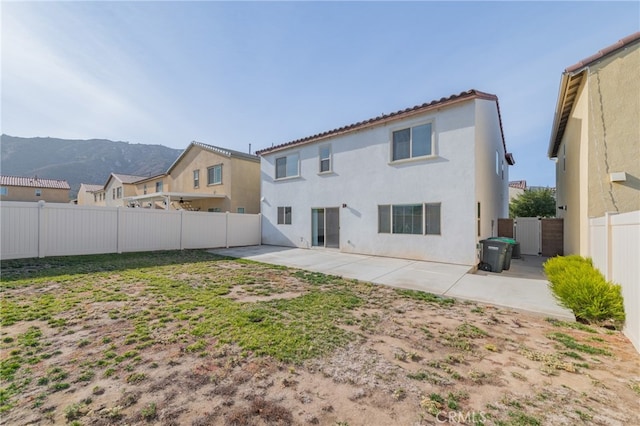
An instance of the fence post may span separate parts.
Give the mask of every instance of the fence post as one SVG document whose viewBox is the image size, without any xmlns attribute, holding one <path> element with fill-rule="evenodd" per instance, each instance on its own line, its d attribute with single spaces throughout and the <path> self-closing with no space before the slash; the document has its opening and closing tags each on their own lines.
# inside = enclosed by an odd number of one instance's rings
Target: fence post
<svg viewBox="0 0 640 426">
<path fill-rule="evenodd" d="M 116 246 L 116 252 L 119 254 L 123 253 L 122 252 L 122 231 L 123 227 L 121 223 L 122 219 L 122 210 L 121 206 L 117 206 L 116 210 L 117 214 L 117 220 L 116 233 L 117 237 Z"/>
<path fill-rule="evenodd" d="M 225 247 L 228 248 L 229 248 L 228 236 L 229 236 L 229 211 L 226 211 L 225 216 Z"/>
<path fill-rule="evenodd" d="M 603 271 L 605 277 L 609 282 L 612 278 L 612 259 L 611 246 L 612 248 L 611 216 L 617 213 L 605 212 L 604 235 L 605 253 L 605 257 L 604 261 L 605 265 L 605 271 Z"/>
<path fill-rule="evenodd" d="M 45 246 L 46 242 L 44 229 L 46 228 L 44 223 L 45 219 L 45 215 L 44 210 L 46 202 L 44 200 L 40 200 L 37 204 L 38 208 L 38 227 L 37 231 L 38 237 L 38 257 L 41 258 L 45 257 Z"/>
<path fill-rule="evenodd" d="M 184 209 L 180 210 L 180 242 L 179 244 L 180 250 L 184 250 L 184 244 L 183 239 L 184 231 L 183 233 L 184 221 Z"/>
</svg>

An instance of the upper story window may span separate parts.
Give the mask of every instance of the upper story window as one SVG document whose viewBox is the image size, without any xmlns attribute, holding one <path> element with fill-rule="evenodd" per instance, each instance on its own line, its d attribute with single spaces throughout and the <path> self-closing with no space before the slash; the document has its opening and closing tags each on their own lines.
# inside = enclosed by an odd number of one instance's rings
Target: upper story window
<svg viewBox="0 0 640 426">
<path fill-rule="evenodd" d="M 245 208 L 243 207 L 237 207 L 237 213 L 244 214 L 245 212 Z"/>
<path fill-rule="evenodd" d="M 161 181 L 159 181 L 155 183 L 155 191 L 158 192 L 162 192 L 163 190 L 163 182 Z"/>
<path fill-rule="evenodd" d="M 42 194 L 42 193 L 41 189 L 35 189 L 35 195 L 36 197 L 40 197 Z"/>
<path fill-rule="evenodd" d="M 299 176 L 300 171 L 299 162 L 299 154 L 295 153 L 284 156 L 276 158 L 276 179 L 279 179 Z"/>
<path fill-rule="evenodd" d="M 6 196 L 7 194 L 8 196 L 8 188 L 6 187 L 0 187 L 0 195 Z"/>
<path fill-rule="evenodd" d="M 118 199 L 122 198 L 122 187 L 118 187 L 116 190 L 116 196 Z"/>
<path fill-rule="evenodd" d="M 144 184 L 143 189 L 143 194 L 146 195 L 147 193 L 147 184 Z"/>
<path fill-rule="evenodd" d="M 220 164 L 208 168 L 207 171 L 207 184 L 209 185 L 220 184 L 222 183 L 222 164 Z"/>
<path fill-rule="evenodd" d="M 395 161 L 420 157 L 429 156 L 433 154 L 433 146 L 432 123 L 428 123 L 395 131 L 392 134 L 392 160 Z"/>
<path fill-rule="evenodd" d="M 331 159 L 332 161 L 331 145 L 327 145 L 319 147 L 319 172 L 321 173 L 330 172 L 332 169 Z"/>
<path fill-rule="evenodd" d="M 115 200 L 116 198 L 116 189 L 114 188 L 112 188 L 112 200 Z"/>
<path fill-rule="evenodd" d="M 193 184 L 194 188 L 199 188 L 199 170 L 194 170 L 193 173 Z"/>
</svg>

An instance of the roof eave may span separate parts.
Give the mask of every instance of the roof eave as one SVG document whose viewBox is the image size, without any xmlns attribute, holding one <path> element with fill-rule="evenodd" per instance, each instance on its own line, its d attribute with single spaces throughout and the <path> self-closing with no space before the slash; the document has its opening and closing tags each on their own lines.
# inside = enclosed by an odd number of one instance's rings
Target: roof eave
<svg viewBox="0 0 640 426">
<path fill-rule="evenodd" d="M 385 115 L 324 132 L 319 134 L 303 138 L 261 150 L 257 151 L 255 155 L 262 156 L 266 154 L 271 154 L 308 144 L 315 143 L 346 134 L 383 125 L 392 122 L 422 114 L 426 112 L 436 110 L 472 100 L 476 99 L 489 100 L 495 101 L 497 106 L 498 99 L 496 95 L 491 94 L 475 90 L 470 90 L 459 94 L 437 100 L 422 105 L 391 113 Z M 504 145 L 504 134 L 503 139 Z"/>
</svg>

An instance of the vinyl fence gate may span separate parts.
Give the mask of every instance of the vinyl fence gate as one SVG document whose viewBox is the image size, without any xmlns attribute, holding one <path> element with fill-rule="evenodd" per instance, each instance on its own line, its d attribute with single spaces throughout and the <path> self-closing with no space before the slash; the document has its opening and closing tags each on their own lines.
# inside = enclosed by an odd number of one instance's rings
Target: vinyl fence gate
<svg viewBox="0 0 640 426">
<path fill-rule="evenodd" d="M 520 250 L 521 254 L 530 255 L 541 255 L 546 257 L 550 257 L 558 255 L 563 255 L 563 219 L 557 218 L 519 217 L 514 219 L 498 219 L 498 236 L 513 238 L 520 243 Z"/>
</svg>

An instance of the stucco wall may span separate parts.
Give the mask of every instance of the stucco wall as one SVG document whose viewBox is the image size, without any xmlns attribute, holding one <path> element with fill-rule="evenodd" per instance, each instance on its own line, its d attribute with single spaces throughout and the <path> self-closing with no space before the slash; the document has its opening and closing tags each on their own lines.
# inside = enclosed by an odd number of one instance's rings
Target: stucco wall
<svg viewBox="0 0 640 426">
<path fill-rule="evenodd" d="M 558 207 L 563 206 L 567 209 L 557 209 L 557 216 L 564 219 L 564 253 L 586 255 L 588 242 L 586 231 L 581 230 L 581 223 L 588 220 L 586 205 L 587 201 L 586 169 L 587 149 L 588 108 L 588 97 L 585 89 L 586 85 L 584 81 L 578 92 L 573 110 L 569 119 L 559 148 L 556 166 L 556 203 Z"/>
<path fill-rule="evenodd" d="M 475 145 L 476 161 L 474 162 L 475 174 L 476 201 L 480 203 L 481 211 L 481 224 L 479 240 L 493 236 L 497 236 L 497 219 L 508 217 L 509 189 L 508 185 L 509 177 L 509 167 L 506 161 L 504 148 L 500 130 L 496 102 L 484 100 L 476 100 L 476 138 Z M 496 169 L 496 156 L 498 164 Z"/>
<path fill-rule="evenodd" d="M 640 44 L 637 44 L 591 67 L 588 74 L 589 86 L 589 125 L 588 182 L 589 190 L 588 217 L 601 217 L 607 212 L 621 213 L 640 210 Z M 626 182 L 611 182 L 608 175 L 613 172 L 627 172 Z"/>
<path fill-rule="evenodd" d="M 38 201 L 42 200 L 54 203 L 67 203 L 70 201 L 69 196 L 69 189 L 38 188 L 32 187 L 21 187 L 4 185 L 7 189 L 7 195 L 0 196 L 0 201 Z M 41 196 L 36 196 L 36 189 L 41 189 Z"/>
<path fill-rule="evenodd" d="M 347 252 L 447 262 L 471 265 L 476 262 L 475 229 L 476 196 L 474 182 L 475 103 L 469 102 L 424 115 L 335 137 L 319 142 L 262 156 L 261 165 L 263 232 L 263 244 L 311 247 L 311 208 L 340 207 L 340 251 Z M 441 203 L 441 235 L 378 234 L 378 204 L 416 204 L 420 203 Z M 433 119 L 436 158 L 390 164 L 390 149 L 391 132 L 397 129 L 419 124 Z M 301 177 L 275 181 L 275 158 L 295 151 L 300 155 Z M 332 155 L 332 174 L 318 174 L 318 146 L 331 143 Z M 277 210 L 279 206 L 292 206 L 292 225 L 277 225 Z"/>
<path fill-rule="evenodd" d="M 231 190 L 232 192 L 230 208 L 230 212 L 236 212 L 239 207 L 244 208 L 244 212 L 254 214 L 260 213 L 260 164 L 257 162 L 249 161 L 238 158 L 232 158 L 231 179 Z"/>
<path fill-rule="evenodd" d="M 224 156 L 196 146 L 192 146 L 185 155 L 175 166 L 171 171 L 172 191 L 177 192 L 191 192 L 201 194 L 208 194 L 223 195 L 224 198 L 215 199 L 197 200 L 192 201 L 192 205 L 204 211 L 213 208 L 219 209 L 223 212 L 228 211 L 236 213 L 238 207 L 245 207 L 245 213 L 259 213 L 260 184 L 259 180 L 260 170 L 259 162 Z M 207 185 L 207 169 L 222 163 L 222 184 Z M 193 176 L 193 170 L 199 170 L 199 187 L 194 189 Z"/>
</svg>

